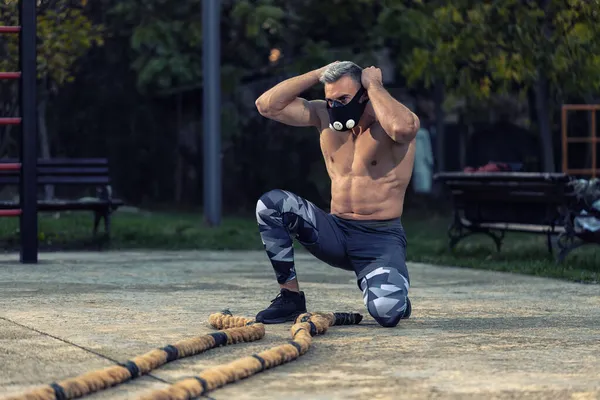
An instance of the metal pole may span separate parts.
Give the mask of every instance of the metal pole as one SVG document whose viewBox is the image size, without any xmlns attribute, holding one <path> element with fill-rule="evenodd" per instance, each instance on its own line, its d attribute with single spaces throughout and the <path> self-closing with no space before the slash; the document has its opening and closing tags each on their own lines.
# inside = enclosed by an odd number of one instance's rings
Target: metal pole
<svg viewBox="0 0 600 400">
<path fill-rule="evenodd" d="M 202 4 L 203 30 L 203 78 L 204 82 L 203 97 L 203 114 L 204 124 L 203 128 L 204 142 L 204 208 L 205 218 L 210 226 L 220 225 L 221 215 L 221 199 L 222 195 L 221 174 L 221 166 L 220 99 L 220 0 L 203 0 Z"/>
<path fill-rule="evenodd" d="M 591 147 L 592 169 L 592 179 L 596 178 L 596 173 L 598 168 L 597 165 L 597 153 L 596 130 L 596 109 L 591 112 L 591 131 L 590 133 L 591 137 L 590 142 L 591 140 Z"/>
<path fill-rule="evenodd" d="M 561 112 L 561 125 L 562 147 L 562 172 L 566 174 L 568 171 L 568 137 L 567 133 L 568 121 L 567 109 L 563 104 Z"/>
<path fill-rule="evenodd" d="M 37 193 L 37 154 L 36 81 L 37 77 L 36 64 L 36 0 L 20 0 L 20 55 L 21 85 L 20 89 L 22 126 L 20 190 L 20 200 L 22 212 L 20 219 L 21 249 L 20 259 L 22 263 L 37 263 L 38 259 Z"/>
</svg>

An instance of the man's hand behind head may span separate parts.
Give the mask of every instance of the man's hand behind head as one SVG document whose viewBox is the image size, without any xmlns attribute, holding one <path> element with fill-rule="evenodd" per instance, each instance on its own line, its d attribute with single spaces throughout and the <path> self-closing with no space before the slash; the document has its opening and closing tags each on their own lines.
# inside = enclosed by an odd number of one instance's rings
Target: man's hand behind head
<svg viewBox="0 0 600 400">
<path fill-rule="evenodd" d="M 368 91 L 371 85 L 378 85 L 383 86 L 382 79 L 382 74 L 381 69 L 371 66 L 370 67 L 363 69 L 361 79 L 362 84 L 364 88 Z"/>
</svg>

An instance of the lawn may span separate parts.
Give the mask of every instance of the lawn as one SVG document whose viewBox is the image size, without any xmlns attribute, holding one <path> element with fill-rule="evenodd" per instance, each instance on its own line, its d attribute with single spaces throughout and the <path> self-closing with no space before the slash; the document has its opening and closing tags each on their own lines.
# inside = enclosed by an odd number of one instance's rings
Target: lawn
<svg viewBox="0 0 600 400">
<path fill-rule="evenodd" d="M 40 247 L 42 251 L 56 250 L 143 249 L 164 249 L 175 250 L 198 249 L 225 250 L 262 250 L 256 223 L 252 217 L 226 217 L 218 228 L 205 227 L 202 214 L 127 212 L 118 212 L 114 215 L 111 242 L 106 244 L 91 238 L 92 217 L 88 213 L 41 214 L 39 218 L 39 231 Z M 527 234 L 507 234 L 502 251 L 496 252 L 493 242 L 485 236 L 476 236 L 465 239 L 453 253 L 448 250 L 446 231 L 450 218 L 443 215 L 426 215 L 420 212 L 407 211 L 403 220 L 408 239 L 408 260 L 443 265 L 506 271 L 565 279 L 580 282 L 600 282 L 600 246 L 589 246 L 574 250 L 562 264 L 556 264 L 548 254 L 543 236 Z M 0 223 L 0 237 L 5 251 L 17 251 L 19 247 L 18 219 L 1 218 Z"/>
</svg>

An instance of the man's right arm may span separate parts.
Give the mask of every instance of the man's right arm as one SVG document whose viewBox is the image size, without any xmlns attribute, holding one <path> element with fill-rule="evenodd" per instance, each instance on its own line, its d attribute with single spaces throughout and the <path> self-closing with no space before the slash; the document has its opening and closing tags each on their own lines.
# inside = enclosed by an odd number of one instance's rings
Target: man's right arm
<svg viewBox="0 0 600 400">
<path fill-rule="evenodd" d="M 298 96 L 311 87 L 318 83 L 320 75 L 325 67 L 285 80 L 264 93 L 255 102 L 257 108 L 260 114 L 266 117 L 288 125 L 301 127 L 308 126 L 320 127 L 321 123 L 319 109 L 325 109 L 325 101 L 321 100 L 309 101 Z"/>
</svg>

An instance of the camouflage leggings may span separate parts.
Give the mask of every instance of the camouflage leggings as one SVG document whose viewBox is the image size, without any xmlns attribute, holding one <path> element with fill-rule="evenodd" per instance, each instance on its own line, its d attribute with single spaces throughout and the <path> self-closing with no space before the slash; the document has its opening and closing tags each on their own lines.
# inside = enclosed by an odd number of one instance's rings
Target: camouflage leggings
<svg viewBox="0 0 600 400">
<path fill-rule="evenodd" d="M 331 266 L 355 272 L 358 286 L 362 290 L 364 302 L 370 314 L 383 326 L 395 326 L 401 318 L 407 318 L 410 311 L 408 306 L 409 277 L 405 262 L 406 237 L 399 219 L 384 221 L 358 221 L 346 220 L 327 213 L 317 207 L 312 203 L 294 194 L 283 190 L 273 190 L 261 196 L 257 203 L 256 216 L 263 244 L 273 267 L 278 283 L 282 284 L 297 278 L 294 259 L 293 242 L 294 238 L 316 257 Z"/>
</svg>

